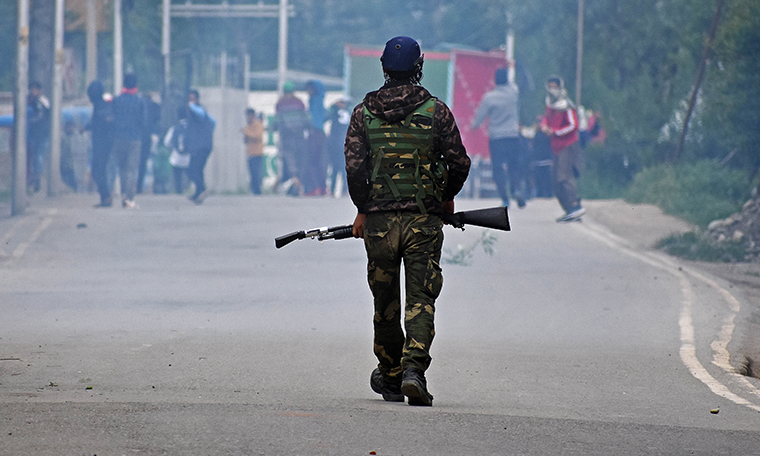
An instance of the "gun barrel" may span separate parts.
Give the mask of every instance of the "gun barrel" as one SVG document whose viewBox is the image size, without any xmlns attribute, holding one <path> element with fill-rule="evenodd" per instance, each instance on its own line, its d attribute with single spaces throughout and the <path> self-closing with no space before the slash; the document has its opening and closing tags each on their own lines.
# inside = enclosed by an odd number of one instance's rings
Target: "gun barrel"
<svg viewBox="0 0 760 456">
<path fill-rule="evenodd" d="M 332 239 L 339 240 L 353 237 L 353 225 L 343 225 L 329 228 L 326 233 L 319 237 L 320 240 L 328 239 Z"/>
</svg>

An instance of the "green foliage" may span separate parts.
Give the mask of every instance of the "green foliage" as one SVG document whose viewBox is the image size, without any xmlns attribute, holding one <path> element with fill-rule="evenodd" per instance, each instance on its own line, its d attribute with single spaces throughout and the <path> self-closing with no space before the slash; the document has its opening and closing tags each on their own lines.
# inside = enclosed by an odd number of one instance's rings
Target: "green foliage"
<svg viewBox="0 0 760 456">
<path fill-rule="evenodd" d="M 603 196 L 617 193 L 637 171 L 669 161 L 681 128 L 685 100 L 690 94 L 716 3 L 687 0 L 603 0 L 585 3 L 582 104 L 601 113 L 609 137 L 604 156 L 589 157 L 584 193 Z M 570 96 L 575 98 L 577 0 L 365 0 L 361 2 L 290 0 L 296 13 L 289 21 L 289 68 L 341 77 L 345 44 L 381 46 L 391 36 L 402 34 L 418 39 L 426 53 L 450 44 L 484 50 L 496 50 L 505 43 L 509 11 L 515 36 L 516 60 L 529 77 L 521 87 L 521 120 L 528 125 L 544 108 L 543 80 L 552 73 L 564 76 Z M 732 0 L 727 2 L 692 123 L 682 161 L 719 160 L 731 155 L 730 167 L 755 170 L 760 168 L 760 127 L 760 3 L 756 0 Z M 185 82 L 185 55 L 199 74 L 208 69 L 208 56 L 218 56 L 222 49 L 239 62 L 249 52 L 253 71 L 276 69 L 279 24 L 273 18 L 245 19 L 172 19 L 172 24 L 173 80 Z M 134 0 L 134 7 L 124 13 L 124 68 L 138 72 L 144 90 L 160 90 L 163 71 L 160 53 L 161 0 Z M 0 55 L 6 63 L 12 61 L 15 45 L 16 1 L 0 2 Z M 101 76 L 109 74 L 112 45 L 109 31 L 100 36 Z M 14 66 L 0 66 L 0 90 L 13 90 Z M 83 36 L 67 33 L 67 45 L 83 51 Z M 229 4 L 248 3 L 252 0 L 229 0 Z"/>
<path fill-rule="evenodd" d="M 712 243 L 701 237 L 697 233 L 691 232 L 668 236 L 657 243 L 655 247 L 663 250 L 671 255 L 694 261 L 721 262 L 735 262 L 744 260 L 746 253 L 746 248 L 744 243 L 740 242 L 728 242 L 718 245 Z"/>
<path fill-rule="evenodd" d="M 676 216 L 702 227 L 706 227 L 713 220 L 724 218 L 741 209 L 742 204 L 750 197 L 748 172 L 718 167 L 716 163 L 711 161 L 701 161 L 693 164 L 673 165 L 661 165 L 645 169 L 636 175 L 625 194 L 626 201 L 633 203 L 645 203 L 657 205 L 666 213 Z"/>
<path fill-rule="evenodd" d="M 463 266 L 467 266 L 471 264 L 476 249 L 480 246 L 484 249 L 482 250 L 489 255 L 493 255 L 495 251 L 493 247 L 497 240 L 496 235 L 485 230 L 478 239 L 469 246 L 457 245 L 457 249 L 454 253 L 448 249 L 443 249 L 442 262 L 448 264 L 453 264 Z"/>
<path fill-rule="evenodd" d="M 760 166 L 760 156 L 757 152 L 760 139 L 760 61 L 757 57 L 760 53 L 760 3 L 755 0 L 735 0 L 728 2 L 717 34 L 714 52 L 702 93 L 703 107 L 701 114 L 702 123 L 699 136 L 691 143 L 692 153 L 690 159 L 702 157 L 721 158 L 733 153 L 730 165 L 756 171 Z"/>
<path fill-rule="evenodd" d="M 16 12 L 17 2 L 15 1 L 0 2 L 0 61 L 5 62 L 0 68 L 0 91 L 13 91 L 15 79 L 15 64 L 16 54 L 17 16 Z"/>
<path fill-rule="evenodd" d="M 605 145 L 589 144 L 584 152 L 585 168 L 579 179 L 579 187 L 582 198 L 593 199 L 603 199 L 620 198 L 631 181 L 636 171 L 636 167 L 632 165 L 636 160 L 632 160 L 629 155 L 632 151 L 626 147 L 622 147 L 614 141 L 608 141 Z"/>
</svg>

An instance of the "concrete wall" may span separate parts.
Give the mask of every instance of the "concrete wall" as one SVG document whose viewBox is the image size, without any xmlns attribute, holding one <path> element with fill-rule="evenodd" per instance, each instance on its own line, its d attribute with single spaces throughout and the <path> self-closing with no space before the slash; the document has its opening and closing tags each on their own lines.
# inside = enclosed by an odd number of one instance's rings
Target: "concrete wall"
<svg viewBox="0 0 760 456">
<path fill-rule="evenodd" d="M 242 193 L 247 191 L 250 181 L 247 169 L 247 163 L 241 130 L 245 124 L 245 110 L 247 106 L 247 92 L 237 89 L 212 87 L 214 88 L 199 88 L 201 103 L 216 121 L 216 128 L 214 134 L 214 146 L 205 169 L 206 186 L 215 193 Z"/>
</svg>

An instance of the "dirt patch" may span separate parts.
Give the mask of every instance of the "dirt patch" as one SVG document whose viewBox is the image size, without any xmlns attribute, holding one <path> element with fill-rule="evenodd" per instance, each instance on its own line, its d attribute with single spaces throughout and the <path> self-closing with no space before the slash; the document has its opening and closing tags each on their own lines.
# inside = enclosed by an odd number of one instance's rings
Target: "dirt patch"
<svg viewBox="0 0 760 456">
<path fill-rule="evenodd" d="M 693 267 L 725 280 L 730 284 L 730 291 L 742 299 L 749 307 L 744 309 L 742 321 L 736 321 L 736 348 L 732 352 L 732 363 L 737 369 L 744 370 L 756 377 L 760 378 L 760 263 L 749 262 L 735 263 L 716 263 L 696 262 L 680 260 Z M 605 226 L 614 234 L 623 238 L 639 248 L 652 250 L 658 241 L 670 235 L 694 231 L 696 227 L 678 218 L 664 214 L 659 207 L 651 205 L 630 204 L 620 200 L 585 200 L 584 204 L 588 211 L 587 217 L 595 222 Z M 758 230 L 757 240 L 760 245 L 760 220 L 754 224 L 747 216 L 746 212 L 757 210 L 760 218 L 760 201 L 756 205 L 745 205 L 745 212 L 745 216 L 732 216 L 728 222 L 714 225 L 713 233 L 717 236 L 730 229 L 741 230 L 747 238 L 755 239 L 754 231 Z M 733 234 L 723 233 L 726 238 L 733 239 Z"/>
</svg>

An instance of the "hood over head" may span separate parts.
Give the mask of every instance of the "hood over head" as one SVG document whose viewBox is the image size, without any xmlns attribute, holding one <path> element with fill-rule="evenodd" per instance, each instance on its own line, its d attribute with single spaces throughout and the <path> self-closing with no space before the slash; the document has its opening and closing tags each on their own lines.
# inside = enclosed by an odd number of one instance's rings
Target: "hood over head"
<svg viewBox="0 0 760 456">
<path fill-rule="evenodd" d="M 88 97 L 93 104 L 99 101 L 103 101 L 104 88 L 102 83 L 98 80 L 93 80 L 89 85 L 87 89 L 87 93 Z"/>
<path fill-rule="evenodd" d="M 396 122 L 404 119 L 432 96 L 425 88 L 412 84 L 397 85 L 389 84 L 377 91 L 368 93 L 365 97 L 363 103 L 371 113 L 381 118 L 390 122 Z"/>
</svg>

